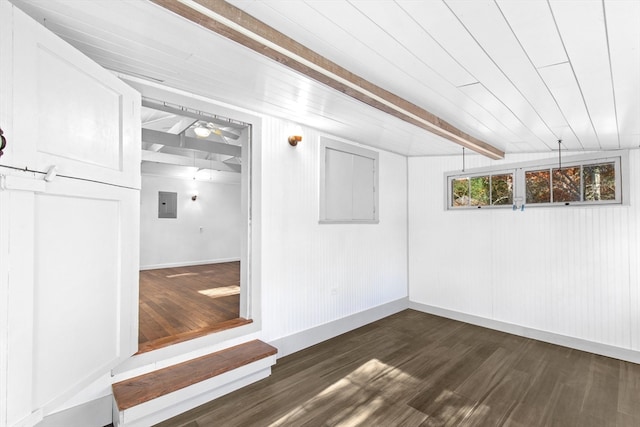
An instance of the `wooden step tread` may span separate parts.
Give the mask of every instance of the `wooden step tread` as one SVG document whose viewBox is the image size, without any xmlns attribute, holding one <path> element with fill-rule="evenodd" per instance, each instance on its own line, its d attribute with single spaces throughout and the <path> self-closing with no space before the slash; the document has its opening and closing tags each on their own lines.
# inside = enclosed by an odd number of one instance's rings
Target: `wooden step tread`
<svg viewBox="0 0 640 427">
<path fill-rule="evenodd" d="M 258 340 L 248 342 L 153 372 L 116 383 L 112 385 L 114 397 L 120 411 L 128 409 L 162 396 L 259 360 L 277 354 L 276 348 Z"/>
<path fill-rule="evenodd" d="M 249 324 L 253 322 L 251 319 L 239 318 L 233 319 L 218 323 L 214 325 L 196 330 L 175 334 L 171 336 L 159 338 L 154 340 L 145 342 L 139 345 L 137 354 L 143 353 L 200 337 Z"/>
</svg>

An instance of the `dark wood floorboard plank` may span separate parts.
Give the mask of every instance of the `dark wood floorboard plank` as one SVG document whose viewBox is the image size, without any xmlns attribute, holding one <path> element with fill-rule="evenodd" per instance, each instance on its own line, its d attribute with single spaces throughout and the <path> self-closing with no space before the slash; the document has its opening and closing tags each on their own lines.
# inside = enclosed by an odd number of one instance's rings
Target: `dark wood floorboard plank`
<svg viewBox="0 0 640 427">
<path fill-rule="evenodd" d="M 640 366 L 579 351 L 462 323 L 411 310 L 407 310 L 278 360 L 270 377 L 160 424 L 164 427 L 223 426 L 227 427 L 300 426 L 511 426 L 526 427 L 549 426 L 638 426 L 640 375 Z"/>
<path fill-rule="evenodd" d="M 620 363 L 619 376 L 618 404 L 617 408 L 619 413 L 626 415 L 624 418 L 634 418 L 638 420 L 637 426 L 640 426 L 640 365 L 625 363 Z"/>
</svg>

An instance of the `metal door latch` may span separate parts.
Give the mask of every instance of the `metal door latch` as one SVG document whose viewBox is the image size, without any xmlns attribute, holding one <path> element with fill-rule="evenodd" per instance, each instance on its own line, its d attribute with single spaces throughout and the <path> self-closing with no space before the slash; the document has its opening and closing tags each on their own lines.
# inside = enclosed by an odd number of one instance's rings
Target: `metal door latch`
<svg viewBox="0 0 640 427">
<path fill-rule="evenodd" d="M 1 128 L 0 129 L 0 136 L 1 140 L 0 145 L 0 157 L 4 154 L 3 151 L 6 146 L 7 142 L 5 137 Z"/>
</svg>

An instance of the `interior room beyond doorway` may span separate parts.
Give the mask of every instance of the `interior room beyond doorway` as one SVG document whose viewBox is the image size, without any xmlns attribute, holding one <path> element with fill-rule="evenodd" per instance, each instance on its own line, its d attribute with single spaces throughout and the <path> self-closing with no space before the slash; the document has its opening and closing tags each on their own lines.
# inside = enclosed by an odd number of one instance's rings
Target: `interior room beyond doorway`
<svg viewBox="0 0 640 427">
<path fill-rule="evenodd" d="M 249 124 L 174 104 L 143 98 L 142 111 L 142 165 L 140 237 L 139 354 L 251 322 L 243 301 L 245 269 L 248 265 L 246 250 L 248 200 L 249 196 L 248 173 L 245 169 L 251 130 Z"/>
<path fill-rule="evenodd" d="M 222 330 L 246 324 L 251 321 L 239 317 L 240 277 L 240 262 L 221 263 L 140 271 L 139 353 L 145 352 Z"/>
</svg>

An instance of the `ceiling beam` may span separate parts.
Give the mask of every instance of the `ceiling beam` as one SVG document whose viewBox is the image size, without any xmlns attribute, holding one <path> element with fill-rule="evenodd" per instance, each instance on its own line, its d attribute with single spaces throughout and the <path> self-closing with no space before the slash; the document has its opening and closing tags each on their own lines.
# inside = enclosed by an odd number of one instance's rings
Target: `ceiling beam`
<svg viewBox="0 0 640 427">
<path fill-rule="evenodd" d="M 313 79 L 364 103 L 451 141 L 493 159 L 500 159 L 504 157 L 503 151 L 460 130 L 426 110 L 350 72 L 232 5 L 222 0 L 151 0 L 163 7 L 193 22 L 230 39 Z"/>
<path fill-rule="evenodd" d="M 142 150 L 142 154 L 141 161 L 146 162 L 161 163 L 166 164 L 193 167 L 200 169 L 211 169 L 220 171 L 240 173 L 241 169 L 241 165 L 239 164 L 228 163 L 204 159 L 194 159 L 178 155 Z"/>
<path fill-rule="evenodd" d="M 241 146 L 232 145 L 214 141 L 187 137 L 183 135 L 176 135 L 149 129 L 142 129 L 142 141 L 147 143 L 158 144 L 180 148 L 202 151 L 211 153 L 227 155 L 235 157 L 242 157 Z"/>
</svg>

